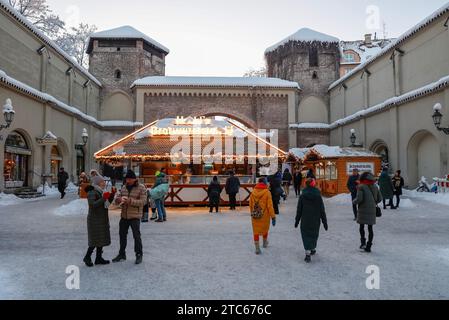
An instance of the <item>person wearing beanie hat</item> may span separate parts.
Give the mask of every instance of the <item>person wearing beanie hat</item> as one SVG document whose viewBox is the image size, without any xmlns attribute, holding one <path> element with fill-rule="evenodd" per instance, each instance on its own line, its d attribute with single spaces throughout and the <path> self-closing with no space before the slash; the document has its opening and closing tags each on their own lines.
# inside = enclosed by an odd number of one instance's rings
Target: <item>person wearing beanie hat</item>
<svg viewBox="0 0 449 320">
<path fill-rule="evenodd" d="M 92 178 L 92 185 L 87 186 L 85 189 L 87 196 L 89 208 L 87 219 L 88 243 L 88 250 L 83 260 L 87 267 L 93 267 L 94 264 L 91 259 L 92 253 L 96 247 L 96 254 L 95 265 L 105 265 L 111 263 L 102 257 L 103 247 L 111 245 L 110 228 L 108 213 L 108 207 L 115 197 L 114 193 L 105 192 L 106 185 L 105 180 L 102 176 L 98 175 Z"/>
<path fill-rule="evenodd" d="M 147 201 L 147 192 L 146 187 L 138 182 L 136 174 L 132 170 L 128 170 L 125 177 L 125 183 L 119 192 L 116 198 L 116 203 L 121 207 L 121 218 L 119 226 L 120 244 L 120 250 L 118 256 L 111 261 L 118 262 L 126 260 L 126 251 L 128 230 L 131 227 L 134 239 L 134 245 L 136 257 L 136 264 L 142 263 L 143 257 L 143 252 L 140 228 L 141 219 L 143 215 L 143 208 Z"/>
</svg>

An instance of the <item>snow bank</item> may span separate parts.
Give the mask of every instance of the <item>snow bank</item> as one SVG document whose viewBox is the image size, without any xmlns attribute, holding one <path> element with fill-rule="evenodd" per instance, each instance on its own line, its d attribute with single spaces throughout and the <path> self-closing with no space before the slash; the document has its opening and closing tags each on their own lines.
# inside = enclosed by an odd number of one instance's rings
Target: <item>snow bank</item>
<svg viewBox="0 0 449 320">
<path fill-rule="evenodd" d="M 60 195 L 60 194 L 57 187 L 55 186 L 49 186 L 48 183 L 46 183 L 45 188 L 45 193 L 44 191 L 45 196 L 51 196 Z M 69 183 L 65 191 L 67 192 L 65 193 L 77 193 L 78 191 L 78 187 L 74 184 L 71 182 L 69 182 Z M 37 189 L 38 192 L 43 192 L 44 190 L 43 186 L 39 186 Z"/>
<path fill-rule="evenodd" d="M 333 197 L 325 199 L 325 201 L 327 204 L 340 205 L 351 205 L 352 201 L 351 196 L 351 194 L 340 194 Z"/>
<path fill-rule="evenodd" d="M 435 203 L 441 204 L 447 206 L 449 206 L 449 193 L 441 193 L 437 194 L 431 193 L 421 193 L 414 190 L 412 191 L 408 190 L 404 190 L 404 195 L 411 198 L 429 201 Z"/>
<path fill-rule="evenodd" d="M 88 211 L 88 204 L 86 199 L 78 199 L 72 201 L 67 204 L 55 209 L 53 214 L 60 216 L 68 216 L 83 215 L 87 215 Z"/>
<path fill-rule="evenodd" d="M 0 193 L 0 206 L 7 206 L 19 204 L 23 202 L 24 200 L 12 194 L 8 194 Z"/>
<path fill-rule="evenodd" d="M 400 204 L 400 208 L 405 208 L 407 209 L 416 208 L 417 206 L 411 199 L 403 198 L 401 198 Z"/>
</svg>

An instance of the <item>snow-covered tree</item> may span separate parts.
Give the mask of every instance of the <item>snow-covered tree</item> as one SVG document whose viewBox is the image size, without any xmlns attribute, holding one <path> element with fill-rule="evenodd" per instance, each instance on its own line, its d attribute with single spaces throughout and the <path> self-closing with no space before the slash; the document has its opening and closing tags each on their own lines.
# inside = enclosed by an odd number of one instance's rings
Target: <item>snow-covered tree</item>
<svg viewBox="0 0 449 320">
<path fill-rule="evenodd" d="M 60 19 L 58 15 L 54 14 L 47 4 L 46 0 L 9 0 L 10 5 L 15 8 L 15 9 L 49 37 L 54 39 L 59 35 L 60 31 L 64 29 L 65 23 Z"/>
<path fill-rule="evenodd" d="M 97 27 L 94 25 L 80 23 L 78 27 L 71 27 L 69 31 L 65 31 L 55 40 L 58 45 L 67 53 L 71 56 L 74 57 L 79 64 L 87 68 L 88 66 L 88 56 L 86 55 L 86 51 L 88 43 L 87 41 L 90 35 L 96 31 Z"/>
<path fill-rule="evenodd" d="M 258 69 L 256 69 L 256 70 L 252 68 L 247 71 L 244 75 L 244 77 L 267 77 L 267 71 L 266 67 L 262 67 Z"/>
</svg>

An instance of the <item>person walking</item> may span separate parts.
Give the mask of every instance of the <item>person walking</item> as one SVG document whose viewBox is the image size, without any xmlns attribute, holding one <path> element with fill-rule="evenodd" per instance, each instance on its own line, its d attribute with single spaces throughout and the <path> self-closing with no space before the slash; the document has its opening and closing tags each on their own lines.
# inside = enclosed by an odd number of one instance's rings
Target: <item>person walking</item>
<svg viewBox="0 0 449 320">
<path fill-rule="evenodd" d="M 392 210 L 396 209 L 396 208 L 393 203 L 394 192 L 393 183 L 388 173 L 388 168 L 384 168 L 379 178 L 378 182 L 382 196 L 383 200 L 383 208 L 387 210 L 387 206 L 386 202 L 387 198 L 389 201 L 388 205 Z"/>
<path fill-rule="evenodd" d="M 95 176 L 92 181 L 92 185 L 85 187 L 85 191 L 87 195 L 89 209 L 87 217 L 88 249 L 83 261 L 89 268 L 94 266 L 91 257 L 95 248 L 96 248 L 96 254 L 95 265 L 105 265 L 111 262 L 102 258 L 103 248 L 111 244 L 110 229 L 108 210 L 109 205 L 113 202 L 115 195 L 114 193 L 110 193 L 105 191 L 106 184 L 104 178 L 100 176 Z"/>
<path fill-rule="evenodd" d="M 292 183 L 293 177 L 288 168 L 287 167 L 284 171 L 282 178 L 282 183 L 283 187 L 286 197 L 290 196 L 289 195 L 290 187 Z"/>
<path fill-rule="evenodd" d="M 361 244 L 360 249 L 366 252 L 371 252 L 374 236 L 373 227 L 376 223 L 377 215 L 377 210 L 378 204 L 382 201 L 382 197 L 381 193 L 376 185 L 376 179 L 370 172 L 366 172 L 361 175 L 356 198 L 354 202 L 358 207 L 357 222 L 360 226 L 359 232 L 360 230 Z M 368 241 L 366 243 L 365 230 L 365 225 L 367 225 L 369 234 Z"/>
<path fill-rule="evenodd" d="M 237 202 L 236 197 L 239 192 L 240 188 L 240 181 L 238 177 L 236 177 L 234 171 L 230 171 L 230 176 L 226 181 L 225 190 L 229 197 L 230 206 L 230 210 L 236 210 L 236 204 Z"/>
<path fill-rule="evenodd" d="M 209 201 L 210 213 L 214 213 L 213 212 L 214 207 L 217 213 L 219 212 L 220 197 L 222 190 L 222 188 L 218 180 L 218 176 L 214 176 L 213 179 L 209 185 L 207 192 L 208 193 Z"/>
<path fill-rule="evenodd" d="M 300 169 L 297 169 L 294 174 L 293 179 L 294 186 L 296 197 L 300 197 L 299 196 L 301 192 L 302 181 L 303 179 L 302 173 Z"/>
<path fill-rule="evenodd" d="M 403 177 L 401 175 L 401 170 L 397 170 L 394 177 L 392 179 L 393 186 L 394 190 L 394 192 L 393 192 L 396 198 L 396 203 L 395 207 L 398 208 L 399 208 L 400 202 L 400 197 L 402 196 L 403 192 L 403 188 L 405 184 L 404 181 Z"/>
<path fill-rule="evenodd" d="M 169 189 L 169 183 L 165 173 L 164 167 L 157 175 L 156 182 L 150 192 L 150 197 L 154 200 L 158 215 L 158 219 L 154 221 L 160 223 L 167 221 L 167 218 L 165 206 L 165 199 L 167 196 Z"/>
<path fill-rule="evenodd" d="M 306 186 L 299 198 L 295 223 L 295 228 L 298 228 L 300 222 L 301 224 L 301 234 L 304 247 L 306 254 L 305 261 L 309 264 L 311 261 L 311 256 L 316 254 L 317 243 L 319 236 L 320 227 L 322 223 L 325 230 L 328 231 L 328 226 L 324 203 L 320 192 L 316 187 L 316 181 L 310 178 L 306 180 Z"/>
<path fill-rule="evenodd" d="M 253 232 L 256 254 L 259 255 L 262 253 L 260 247 L 260 235 L 263 235 L 263 248 L 268 248 L 268 235 L 270 227 L 270 219 L 273 227 L 276 225 L 276 216 L 275 214 L 271 195 L 268 189 L 268 186 L 265 178 L 260 178 L 258 182 L 250 196 L 250 208 Z"/>
<path fill-rule="evenodd" d="M 136 256 L 136 264 L 141 264 L 143 259 L 143 252 L 140 228 L 140 224 L 142 216 L 142 211 L 147 198 L 145 185 L 139 184 L 135 173 L 129 169 L 125 177 L 125 183 L 119 192 L 116 198 L 116 203 L 121 207 L 121 218 L 119 226 L 120 244 L 120 250 L 118 256 L 111 261 L 118 262 L 126 260 L 126 256 L 127 238 L 129 227 L 131 227 L 134 239 L 134 248 Z"/>
<path fill-rule="evenodd" d="M 61 199 L 63 199 L 64 198 L 66 194 L 65 189 L 67 188 L 67 184 L 69 179 L 69 176 L 67 172 L 66 173 L 63 167 L 61 167 L 59 171 L 57 176 L 58 186 L 58 191 L 59 191 L 61 195 Z"/>
<path fill-rule="evenodd" d="M 279 174 L 277 173 L 268 177 L 268 181 L 270 186 L 269 189 L 272 197 L 272 201 L 274 208 L 275 214 L 278 215 L 280 214 L 279 208 L 280 200 L 284 192 L 281 185 L 282 185 L 282 181 Z"/>
<path fill-rule="evenodd" d="M 347 187 L 351 194 L 352 205 L 354 217 L 354 221 L 358 220 L 357 219 L 357 205 L 353 203 L 357 196 L 357 188 L 359 183 L 360 177 L 359 170 L 357 169 L 353 169 L 352 174 L 348 179 L 347 183 Z"/>
</svg>

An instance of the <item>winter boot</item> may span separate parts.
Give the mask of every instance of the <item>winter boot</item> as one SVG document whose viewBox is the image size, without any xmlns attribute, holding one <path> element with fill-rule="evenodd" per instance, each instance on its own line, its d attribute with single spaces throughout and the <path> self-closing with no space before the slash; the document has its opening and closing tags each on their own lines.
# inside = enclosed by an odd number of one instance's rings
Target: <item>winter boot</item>
<svg viewBox="0 0 449 320">
<path fill-rule="evenodd" d="M 103 251 L 102 249 L 98 248 L 97 249 L 97 253 L 95 263 L 95 265 L 106 265 L 110 264 L 110 261 L 103 259 L 102 255 Z"/>
<path fill-rule="evenodd" d="M 268 239 L 264 239 L 263 242 L 263 248 L 268 248 L 269 243 Z"/>
<path fill-rule="evenodd" d="M 143 259 L 143 255 L 142 254 L 138 254 L 137 253 L 136 258 L 135 264 L 137 265 L 142 263 Z"/>
<path fill-rule="evenodd" d="M 311 255 L 307 254 L 305 258 L 305 262 L 308 263 L 312 262 L 311 261 Z"/>
<path fill-rule="evenodd" d="M 371 252 L 372 243 L 368 243 L 365 248 L 364 251 L 368 253 L 372 253 Z"/>
<path fill-rule="evenodd" d="M 116 263 L 118 262 L 125 261 L 126 259 L 126 255 L 124 254 L 119 254 L 117 257 L 112 260 L 112 262 Z"/>
<path fill-rule="evenodd" d="M 311 250 L 311 256 L 317 255 L 316 254 L 316 250 Z"/>
<path fill-rule="evenodd" d="M 256 255 L 260 255 L 261 253 L 260 245 L 259 241 L 256 241 L 255 244 L 256 252 L 255 250 Z"/>
<path fill-rule="evenodd" d="M 364 238 L 361 239 L 361 244 L 360 248 L 361 250 L 365 250 L 366 246 L 366 239 Z"/>
<path fill-rule="evenodd" d="M 88 267 L 93 267 L 94 265 L 93 263 L 90 255 L 86 255 L 83 260 L 83 261 L 86 265 Z"/>
</svg>

